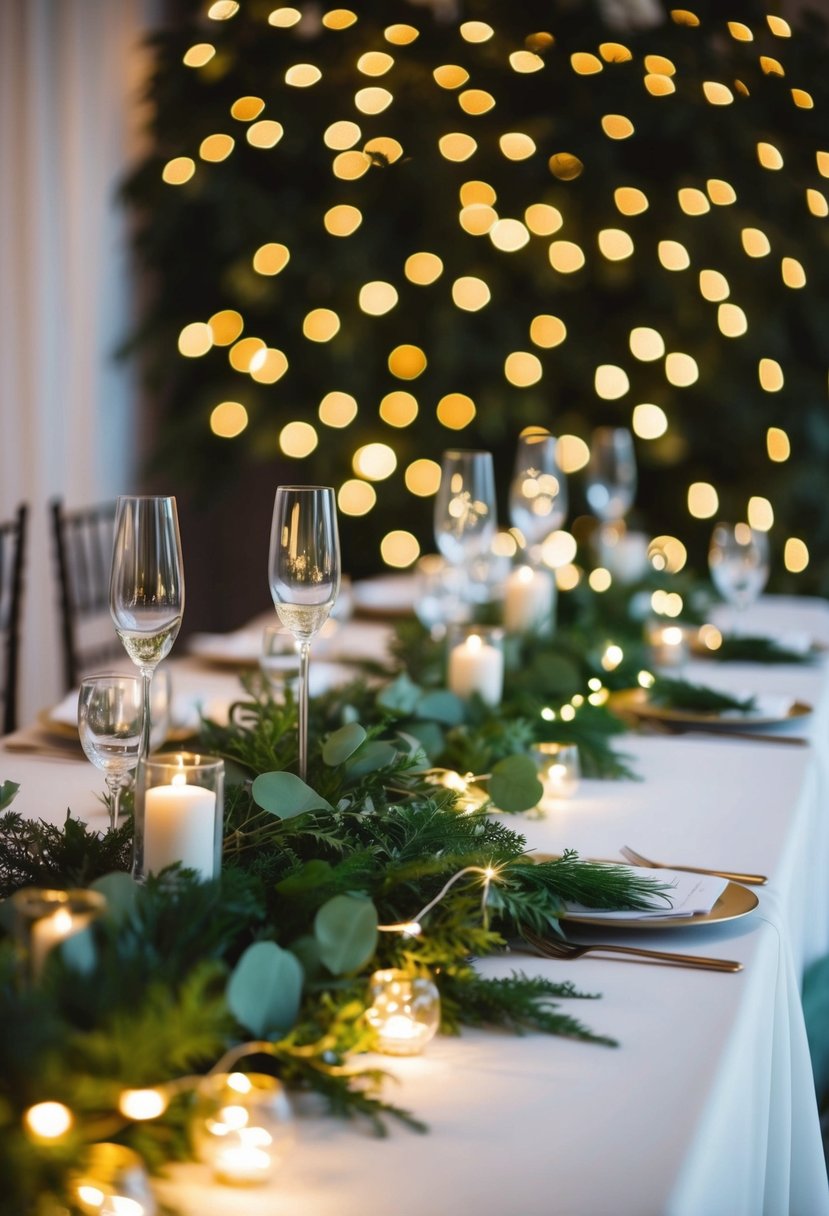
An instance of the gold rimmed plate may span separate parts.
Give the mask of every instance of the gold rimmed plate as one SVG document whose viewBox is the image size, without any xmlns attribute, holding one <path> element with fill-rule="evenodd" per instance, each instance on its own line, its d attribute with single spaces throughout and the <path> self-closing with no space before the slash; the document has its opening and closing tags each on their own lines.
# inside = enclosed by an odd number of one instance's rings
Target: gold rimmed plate
<svg viewBox="0 0 829 1216">
<path fill-rule="evenodd" d="M 658 929 L 674 929 L 725 922 L 746 916 L 758 906 L 759 900 L 756 893 L 737 883 L 730 881 L 710 912 L 683 917 L 674 916 L 660 917 L 655 916 L 646 918 L 633 916 L 629 919 L 563 913 L 561 919 L 566 922 L 599 926 L 605 929 L 645 930 Z"/>
<path fill-rule="evenodd" d="M 651 703 L 646 689 L 633 689 L 612 693 L 610 707 L 620 715 L 632 717 L 644 722 L 663 723 L 667 726 L 688 727 L 698 726 L 725 732 L 779 726 L 805 719 L 814 711 L 809 703 L 794 701 L 785 715 L 766 715 L 754 712 L 728 712 L 680 710 Z"/>
</svg>

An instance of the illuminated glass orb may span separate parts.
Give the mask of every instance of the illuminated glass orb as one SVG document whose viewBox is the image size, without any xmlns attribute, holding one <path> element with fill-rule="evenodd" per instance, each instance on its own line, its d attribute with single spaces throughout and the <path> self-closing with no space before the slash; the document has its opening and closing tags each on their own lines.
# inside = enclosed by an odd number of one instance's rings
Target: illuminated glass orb
<svg viewBox="0 0 829 1216">
<path fill-rule="evenodd" d="M 386 110 L 393 100 L 393 95 L 389 90 L 376 86 L 359 89 L 354 98 L 356 108 L 366 115 L 376 115 Z"/>
<path fill-rule="evenodd" d="M 737 197 L 736 192 L 730 183 L 721 179 L 709 179 L 706 183 L 706 189 L 711 202 L 716 205 L 730 205 L 736 202 Z"/>
<path fill-rule="evenodd" d="M 347 515 L 354 516 L 361 516 L 366 514 L 375 506 L 377 499 L 376 491 L 368 482 L 358 479 L 349 479 L 343 483 L 338 492 L 338 506 L 340 511 Z"/>
<path fill-rule="evenodd" d="M 325 425 L 338 429 L 346 427 L 354 420 L 358 412 L 358 403 L 352 395 L 341 391 L 336 390 L 327 393 L 320 403 L 318 409 L 318 415 L 321 422 Z"/>
<path fill-rule="evenodd" d="M 597 366 L 594 376 L 594 385 L 596 393 L 601 399 L 612 400 L 617 399 L 625 395 L 630 390 L 630 384 L 628 376 L 624 369 L 615 365 L 605 364 Z"/>
<path fill-rule="evenodd" d="M 360 139 L 362 134 L 360 126 L 352 121 L 340 120 L 328 125 L 323 137 L 325 145 L 329 148 L 336 151 L 344 151 L 353 148 Z"/>
<path fill-rule="evenodd" d="M 419 543 L 413 534 L 404 530 L 395 530 L 386 534 L 381 541 L 380 549 L 383 560 L 388 566 L 395 568 L 406 568 L 412 565 L 420 555 L 420 547 Z"/>
<path fill-rule="evenodd" d="M 459 195 L 462 206 L 470 206 L 476 204 L 481 204 L 493 207 L 497 200 L 496 190 L 487 182 L 476 180 L 471 180 L 462 184 L 459 191 Z"/>
<path fill-rule="evenodd" d="M 759 141 L 756 147 L 757 157 L 760 164 L 763 168 L 774 171 L 782 169 L 784 165 L 784 161 L 781 152 L 773 144 L 763 141 Z"/>
<path fill-rule="evenodd" d="M 727 299 L 730 293 L 730 286 L 726 277 L 718 271 L 710 269 L 705 269 L 699 272 L 699 287 L 701 295 L 710 302 L 717 302 Z"/>
<path fill-rule="evenodd" d="M 331 235 L 344 238 L 353 234 L 361 225 L 363 218 L 362 214 L 358 208 L 347 204 L 337 204 L 326 212 L 323 220 L 326 231 Z"/>
<path fill-rule="evenodd" d="M 571 54 L 570 59 L 571 66 L 574 72 L 581 75 L 590 75 L 600 73 L 603 69 L 603 65 L 600 59 L 591 53 L 583 52 L 578 52 Z"/>
<path fill-rule="evenodd" d="M 421 251 L 409 256 L 404 265 L 404 272 L 407 279 L 413 283 L 422 286 L 430 285 L 438 279 L 443 271 L 443 262 L 438 256 L 429 252 Z"/>
<path fill-rule="evenodd" d="M 721 303 L 718 308 L 718 326 L 721 332 L 725 337 L 734 338 L 742 336 L 748 331 L 748 321 L 744 310 L 734 303 Z"/>
<path fill-rule="evenodd" d="M 335 176 L 342 180 L 356 180 L 363 176 L 371 167 L 371 158 L 363 152 L 352 150 L 342 152 L 337 155 L 332 163 L 332 169 Z"/>
<path fill-rule="evenodd" d="M 394 472 L 397 466 L 397 458 L 393 449 L 385 443 L 373 442 L 358 448 L 352 459 L 352 466 L 355 474 L 370 481 L 377 481 L 386 479 Z"/>
<path fill-rule="evenodd" d="M 268 23 L 277 28 L 289 28 L 297 24 L 301 19 L 302 14 L 298 9 L 288 6 L 282 6 L 272 11 L 268 17 Z"/>
<path fill-rule="evenodd" d="M 551 173 L 560 180 L 565 181 L 574 180 L 580 176 L 584 168 L 583 162 L 575 155 L 565 152 L 559 152 L 550 157 L 548 164 Z"/>
<path fill-rule="evenodd" d="M 265 102 L 261 97 L 255 96 L 245 96 L 236 100 L 230 108 L 230 113 L 232 117 L 239 121 L 250 122 L 257 118 L 265 108 Z"/>
<path fill-rule="evenodd" d="M 644 85 L 649 94 L 655 97 L 661 97 L 670 95 L 675 92 L 675 85 L 670 76 L 662 74 L 652 73 L 644 76 Z"/>
<path fill-rule="evenodd" d="M 709 104 L 716 105 L 728 105 L 732 104 L 734 100 L 734 95 L 729 87 L 719 82 L 707 81 L 702 84 L 703 93 Z"/>
<path fill-rule="evenodd" d="M 460 430 L 470 424 L 476 415 L 476 406 L 471 398 L 461 393 L 456 392 L 445 395 L 439 402 L 436 411 L 437 417 L 441 424 L 449 429 Z"/>
<path fill-rule="evenodd" d="M 758 377 L 761 388 L 768 392 L 778 392 L 784 387 L 784 372 L 779 362 L 770 358 L 761 358 L 758 365 Z"/>
<path fill-rule="evenodd" d="M 211 317 L 208 323 L 210 327 L 214 344 L 220 346 L 228 346 L 235 342 L 243 330 L 244 323 L 241 314 L 234 310 L 220 310 Z"/>
<path fill-rule="evenodd" d="M 253 259 L 253 269 L 261 275 L 272 276 L 281 272 L 290 260 L 290 252 L 286 246 L 278 243 L 269 243 L 260 247 L 255 253 Z"/>
<path fill-rule="evenodd" d="M 251 378 L 258 383 L 267 384 L 276 383 L 284 375 L 288 368 L 288 360 L 283 351 L 275 348 L 267 348 L 256 353 L 251 360 L 250 367 Z"/>
<path fill-rule="evenodd" d="M 438 142 L 439 150 L 444 158 L 453 162 L 463 162 L 470 158 L 475 152 L 477 148 L 477 143 L 471 136 L 458 132 L 454 132 L 441 137 Z"/>
<path fill-rule="evenodd" d="M 216 436 L 228 439 L 236 437 L 244 431 L 248 424 L 248 414 L 246 408 L 240 403 L 232 401 L 227 401 L 219 404 L 212 411 L 210 417 L 210 429 Z"/>
<path fill-rule="evenodd" d="M 469 73 L 462 67 L 458 65 L 442 65 L 434 70 L 433 75 L 436 82 L 439 86 L 445 89 L 452 90 L 462 87 L 469 80 Z"/>
<path fill-rule="evenodd" d="M 488 24 L 482 21 L 466 21 L 460 25 L 459 30 L 462 38 L 468 42 L 476 44 L 485 42 L 492 38 L 494 34 L 494 29 Z"/>
<path fill-rule="evenodd" d="M 507 159 L 514 161 L 522 161 L 532 156 L 537 150 L 535 142 L 530 136 L 520 132 L 507 132 L 499 138 L 499 146 L 502 153 Z"/>
<path fill-rule="evenodd" d="M 264 352 L 267 348 L 263 340 L 256 337 L 247 337 L 238 341 L 231 347 L 228 355 L 229 361 L 234 370 L 243 373 L 249 373 L 252 359 L 260 352 Z"/>
<path fill-rule="evenodd" d="M 788 288 L 797 289 L 803 288 L 806 284 L 806 275 L 805 270 L 802 265 L 797 259 L 790 257 L 784 257 L 781 262 L 781 275 L 784 283 Z"/>
<path fill-rule="evenodd" d="M 784 548 L 784 563 L 786 570 L 792 573 L 801 573 L 809 565 L 809 549 L 803 540 L 791 537 L 786 540 Z"/>
<path fill-rule="evenodd" d="M 459 221 L 462 228 L 469 234 L 475 236 L 482 236 L 488 234 L 499 218 L 497 212 L 490 206 L 478 203 L 463 207 L 459 215 Z"/>
<path fill-rule="evenodd" d="M 631 61 L 633 57 L 631 50 L 622 44 L 617 42 L 606 42 L 599 45 L 599 52 L 602 58 L 609 63 L 621 63 Z"/>
<path fill-rule="evenodd" d="M 563 224 L 563 218 L 559 210 L 551 205 L 537 203 L 527 207 L 524 214 L 524 222 L 532 233 L 539 236 L 550 236 L 559 230 Z"/>
<path fill-rule="evenodd" d="M 676 387 L 687 387 L 696 382 L 699 377 L 699 370 L 696 360 L 690 355 L 680 352 L 670 352 L 665 359 L 665 374 L 668 381 Z"/>
<path fill-rule="evenodd" d="M 744 251 L 748 256 L 756 258 L 767 256 L 771 250 L 771 246 L 767 236 L 761 229 L 746 227 L 741 230 L 741 239 Z"/>
<path fill-rule="evenodd" d="M 167 162 L 162 171 L 162 179 L 166 184 L 175 185 L 182 185 L 193 177 L 196 167 L 195 161 L 188 157 L 177 157 Z"/>
<path fill-rule="evenodd" d="M 601 122 L 602 130 L 608 138 L 616 140 L 623 140 L 628 138 L 633 135 L 635 130 L 634 125 L 630 119 L 625 116 L 617 114 L 609 114 L 602 117 Z"/>
<path fill-rule="evenodd" d="M 648 548 L 648 558 L 655 570 L 668 573 L 678 573 L 683 569 L 687 561 L 687 551 L 685 545 L 677 538 L 670 535 L 660 535 L 652 539 Z"/>
<path fill-rule="evenodd" d="M 436 462 L 430 459 L 420 458 L 408 465 L 404 477 L 406 487 L 413 494 L 420 497 L 427 497 L 436 494 L 439 488 L 441 477 L 441 466 Z"/>
<path fill-rule="evenodd" d="M 654 440 L 664 435 L 668 428 L 668 419 L 663 409 L 657 405 L 649 403 L 642 403 L 634 407 L 632 418 L 632 429 L 638 437 L 647 440 Z"/>
<path fill-rule="evenodd" d="M 541 379 L 543 372 L 542 363 L 533 353 L 516 351 L 509 354 L 504 362 L 504 374 L 509 383 L 517 387 L 528 387 L 536 383 Z"/>
<path fill-rule="evenodd" d="M 708 197 L 701 190 L 694 188 L 681 188 L 678 192 L 679 206 L 684 213 L 691 216 L 704 214 L 710 211 L 710 203 Z"/>
<path fill-rule="evenodd" d="M 585 263 L 585 254 L 579 245 L 571 241 L 557 240 L 550 244 L 548 254 L 551 266 L 560 273 L 574 273 L 583 267 Z"/>
<path fill-rule="evenodd" d="M 384 34 L 385 39 L 395 45 L 408 45 L 415 41 L 419 36 L 419 32 L 415 27 L 405 24 L 399 23 L 390 26 L 385 29 Z"/>
<path fill-rule="evenodd" d="M 306 316 L 303 323 L 303 333 L 306 338 L 311 341 L 324 343 L 329 341 L 338 333 L 341 324 L 339 316 L 332 310 L 325 308 L 311 310 Z"/>
<path fill-rule="evenodd" d="M 769 459 L 774 462 L 781 463 L 789 459 L 791 452 L 790 440 L 785 430 L 777 427 L 770 427 L 767 431 L 766 441 Z"/>
<path fill-rule="evenodd" d="M 621 213 L 628 216 L 638 215 L 646 211 L 649 205 L 648 199 L 644 192 L 637 188 L 631 187 L 619 187 L 614 190 L 614 204 Z"/>
<path fill-rule="evenodd" d="M 462 110 L 469 115 L 475 116 L 483 114 L 493 109 L 496 103 L 492 94 L 484 90 L 476 89 L 468 89 L 459 94 L 458 102 Z"/>
<path fill-rule="evenodd" d="M 379 413 L 382 420 L 389 425 L 399 428 L 404 428 L 412 424 L 418 415 L 419 407 L 417 400 L 412 394 L 402 390 L 395 390 L 385 395 L 381 401 L 379 409 Z"/>
<path fill-rule="evenodd" d="M 526 74 L 533 73 L 540 70 L 544 67 L 544 60 L 540 55 L 528 50 L 512 52 L 509 57 L 509 63 L 513 70 L 519 73 Z"/>
<path fill-rule="evenodd" d="M 719 500 L 717 492 L 712 484 L 705 482 L 694 482 L 689 486 L 687 494 L 687 503 L 689 514 L 695 518 L 704 519 L 715 515 L 719 507 Z"/>
<path fill-rule="evenodd" d="M 72 1126 L 74 1121 L 71 1110 L 63 1104 L 58 1102 L 48 1101 L 35 1104 L 27 1109 L 24 1116 L 24 1122 L 28 1131 L 38 1138 L 48 1140 L 61 1138 Z"/>
<path fill-rule="evenodd" d="M 650 327 L 636 327 L 630 330 L 629 343 L 631 352 L 638 360 L 646 362 L 661 359 L 665 352 L 665 342 L 658 330 Z"/>
<path fill-rule="evenodd" d="M 322 73 L 317 66 L 307 63 L 293 65 L 286 70 L 284 78 L 286 84 L 293 87 L 304 88 L 314 86 L 322 77 Z"/>
<path fill-rule="evenodd" d="M 597 241 L 600 251 L 604 257 L 611 261 L 620 261 L 632 256 L 634 249 L 634 242 L 628 233 L 621 229 L 610 228 L 601 230 L 598 234 Z"/>
<path fill-rule="evenodd" d="M 371 51 L 361 55 L 357 62 L 357 67 L 360 72 L 368 76 L 377 77 L 385 74 L 394 66 L 394 58 L 385 52 Z"/>
<path fill-rule="evenodd" d="M 342 30 L 348 28 L 357 22 L 357 15 L 349 9 L 334 9 L 324 14 L 322 18 L 322 24 L 327 28 Z"/>
<path fill-rule="evenodd" d="M 216 51 L 214 46 L 209 43 L 198 43 L 190 47 L 183 57 L 183 62 L 186 66 L 194 68 L 205 66 L 215 55 Z"/>
<path fill-rule="evenodd" d="M 453 301 L 458 308 L 468 311 L 478 311 L 490 302 L 491 296 L 490 288 L 482 279 L 472 276 L 464 276 L 454 281 L 452 288 L 452 295 Z"/>
<path fill-rule="evenodd" d="M 420 347 L 410 344 L 401 344 L 392 350 L 388 359 L 388 366 L 391 373 L 399 379 L 410 380 L 415 379 L 422 374 L 427 365 L 427 359 L 425 353 Z"/>
<path fill-rule="evenodd" d="M 187 325 L 181 330 L 178 341 L 178 349 L 181 354 L 187 357 L 199 357 L 205 355 L 211 348 L 213 344 L 213 332 L 209 324 L 198 322 L 194 322 Z"/>
<path fill-rule="evenodd" d="M 564 434 L 559 436 L 556 448 L 556 456 L 563 473 L 575 473 L 586 466 L 590 457 L 590 451 L 586 442 L 581 438 L 571 434 Z"/>
<path fill-rule="evenodd" d="M 284 133 L 284 129 L 280 123 L 273 120 L 260 120 L 251 124 L 246 133 L 246 139 L 252 146 L 263 149 L 273 148 L 281 139 Z"/>
<path fill-rule="evenodd" d="M 310 424 L 303 421 L 292 421 L 282 428 L 279 437 L 279 444 L 282 451 L 286 456 L 299 459 L 305 458 L 313 452 L 318 444 L 318 437 L 315 428 Z"/>
<path fill-rule="evenodd" d="M 671 271 L 681 271 L 687 269 L 690 265 L 690 256 L 686 247 L 681 242 L 670 240 L 661 240 L 658 244 L 658 258 L 664 269 Z"/>
<path fill-rule="evenodd" d="M 574 561 L 577 551 L 577 544 L 571 533 L 561 530 L 556 530 L 545 539 L 542 546 L 542 559 L 545 565 L 553 569 L 560 568 Z"/>
<path fill-rule="evenodd" d="M 766 532 L 770 530 L 774 523 L 774 511 L 771 503 L 767 498 L 760 496 L 753 496 L 749 499 L 747 511 L 747 521 L 752 529 Z"/>
<path fill-rule="evenodd" d="M 398 292 L 392 284 L 381 280 L 376 280 L 363 285 L 359 293 L 359 308 L 368 315 L 378 316 L 385 315 L 398 303 Z"/>
<path fill-rule="evenodd" d="M 540 348 L 550 349 L 559 345 L 566 339 L 567 331 L 564 322 L 556 316 L 546 314 L 542 314 L 533 318 L 529 332 L 531 341 Z"/>
<path fill-rule="evenodd" d="M 521 221 L 514 219 L 498 219 L 489 230 L 489 237 L 493 245 L 502 252 L 515 252 L 524 247 L 530 241 L 530 233 L 526 227 Z"/>
<path fill-rule="evenodd" d="M 398 141 L 390 137 L 378 136 L 367 141 L 362 150 L 376 160 L 392 164 L 403 156 L 403 147 Z"/>
<path fill-rule="evenodd" d="M 209 19 L 219 21 L 227 20 L 235 16 L 238 11 L 240 6 L 237 0 L 214 0 L 207 10 L 207 15 Z"/>
</svg>

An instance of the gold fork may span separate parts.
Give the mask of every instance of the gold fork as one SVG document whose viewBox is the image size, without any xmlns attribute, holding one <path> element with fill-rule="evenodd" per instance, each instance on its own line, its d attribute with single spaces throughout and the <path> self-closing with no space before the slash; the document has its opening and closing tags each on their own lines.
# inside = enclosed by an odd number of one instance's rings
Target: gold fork
<svg viewBox="0 0 829 1216">
<path fill-rule="evenodd" d="M 634 865 L 650 868 L 660 868 L 719 877 L 732 881 L 752 885 L 765 885 L 768 881 L 766 875 L 711 869 L 700 867 L 677 865 L 672 865 L 647 858 L 625 844 L 620 850 L 623 856 Z"/>
<path fill-rule="evenodd" d="M 590 952 L 604 952 L 617 953 L 645 958 L 665 965 L 680 966 L 726 972 L 736 972 L 742 970 L 743 964 L 737 961 L 653 950 L 610 944 L 579 944 L 555 938 L 545 938 L 525 930 L 524 935 L 525 939 L 537 952 L 545 957 L 573 961 Z"/>
</svg>

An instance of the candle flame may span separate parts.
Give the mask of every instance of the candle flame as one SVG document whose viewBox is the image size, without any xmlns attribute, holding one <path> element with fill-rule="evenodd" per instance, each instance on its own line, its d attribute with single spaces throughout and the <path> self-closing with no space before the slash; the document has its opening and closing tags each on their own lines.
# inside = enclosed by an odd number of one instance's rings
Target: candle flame
<svg viewBox="0 0 829 1216">
<path fill-rule="evenodd" d="M 474 652 L 480 651 L 482 644 L 482 638 L 477 634 L 472 634 L 467 638 L 466 643 L 467 649 Z"/>
<path fill-rule="evenodd" d="M 187 777 L 184 772 L 174 774 L 171 780 L 171 784 L 175 786 L 182 786 L 186 784 Z"/>
</svg>

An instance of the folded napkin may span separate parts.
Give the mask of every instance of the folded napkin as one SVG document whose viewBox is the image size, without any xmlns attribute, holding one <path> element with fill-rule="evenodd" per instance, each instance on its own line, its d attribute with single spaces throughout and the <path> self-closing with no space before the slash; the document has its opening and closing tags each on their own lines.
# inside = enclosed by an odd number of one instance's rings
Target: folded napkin
<svg viewBox="0 0 829 1216">
<path fill-rule="evenodd" d="M 381 661 L 387 651 L 392 632 L 388 626 L 369 622 L 350 622 L 344 625 L 329 618 L 313 642 L 312 657 L 355 662 L 365 660 Z M 263 627 L 249 627 L 229 633 L 199 633 L 192 635 L 188 642 L 189 652 L 198 657 L 216 662 L 256 665 L 262 653 Z M 292 649 L 292 640 L 286 632 L 286 649 L 289 654 Z"/>
<path fill-rule="evenodd" d="M 670 885 L 670 889 L 653 897 L 653 906 L 645 910 L 588 908 L 577 903 L 566 903 L 566 909 L 569 914 L 610 921 L 618 920 L 647 922 L 656 919 L 679 919 L 710 913 L 728 884 L 727 880 L 711 876 L 684 873 L 668 870 L 655 871 L 644 867 L 629 867 L 638 877 L 656 879 Z"/>
</svg>

